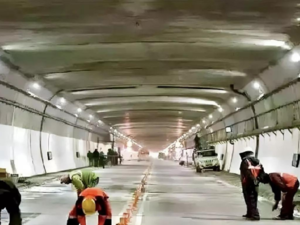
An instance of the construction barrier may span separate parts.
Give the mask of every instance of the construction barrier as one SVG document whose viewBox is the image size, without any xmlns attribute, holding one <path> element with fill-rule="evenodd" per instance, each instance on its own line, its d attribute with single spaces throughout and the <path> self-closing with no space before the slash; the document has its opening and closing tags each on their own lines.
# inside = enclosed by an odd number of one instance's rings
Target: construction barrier
<svg viewBox="0 0 300 225">
<path fill-rule="evenodd" d="M 119 223 L 116 224 L 119 225 L 128 225 L 130 222 L 132 218 L 133 214 L 137 209 L 138 202 L 141 196 L 145 191 L 145 187 L 148 176 L 150 173 L 151 168 L 152 164 L 150 164 L 150 165 L 145 172 L 140 184 L 137 188 L 133 194 L 131 202 L 128 206 L 126 210 L 121 217 Z"/>
</svg>

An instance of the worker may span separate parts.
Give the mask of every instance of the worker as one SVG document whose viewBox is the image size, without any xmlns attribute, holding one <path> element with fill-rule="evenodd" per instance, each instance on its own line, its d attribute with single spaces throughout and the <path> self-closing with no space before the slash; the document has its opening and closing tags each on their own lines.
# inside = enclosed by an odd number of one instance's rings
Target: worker
<svg viewBox="0 0 300 225">
<path fill-rule="evenodd" d="M 298 178 L 292 175 L 285 173 L 270 173 L 264 175 L 261 181 L 263 183 L 269 183 L 271 187 L 274 194 L 275 202 L 273 206 L 273 211 L 277 209 L 278 208 L 278 204 L 281 199 L 281 192 L 283 192 L 282 201 L 282 206 L 280 214 L 276 219 L 283 220 L 292 220 L 294 219 L 293 214 L 295 205 L 293 203 L 293 199 L 299 187 L 299 183 Z"/>
<path fill-rule="evenodd" d="M 111 225 L 112 223 L 112 219 L 111 221 L 112 214 L 110 205 L 107 194 L 99 188 L 88 188 L 81 192 L 81 193 L 73 208 L 69 214 L 69 219 L 68 217 L 67 225 L 86 225 L 86 220 L 85 216 L 93 215 L 94 213 L 98 212 L 98 224 L 96 225 Z"/>
<path fill-rule="evenodd" d="M 13 183 L 13 182 L 6 178 L 0 180 L 0 213 L 5 207 L 9 215 L 9 225 L 20 225 L 22 224 L 22 220 L 19 205 L 20 207 L 21 200 L 21 196 L 18 189 L 17 188 Z M 0 215 L 0 225 L 1 223 L 1 213 Z"/>
<path fill-rule="evenodd" d="M 83 190 L 87 188 L 94 187 L 99 183 L 99 178 L 94 172 L 87 170 L 76 170 L 74 171 L 73 171 L 69 174 L 61 178 L 61 184 L 68 184 L 72 183 L 75 188 L 76 188 L 78 196 Z"/>
<path fill-rule="evenodd" d="M 257 177 L 262 170 L 263 172 L 263 169 L 259 161 L 254 155 L 253 150 L 249 147 L 247 147 L 244 152 L 240 153 L 241 160 L 240 169 L 241 180 L 244 199 L 247 207 L 247 211 L 245 215 L 242 216 L 246 218 L 246 219 L 253 220 L 260 220 L 260 217 L 259 212 L 257 208 L 258 194 L 258 189 L 259 183 Z"/>
</svg>

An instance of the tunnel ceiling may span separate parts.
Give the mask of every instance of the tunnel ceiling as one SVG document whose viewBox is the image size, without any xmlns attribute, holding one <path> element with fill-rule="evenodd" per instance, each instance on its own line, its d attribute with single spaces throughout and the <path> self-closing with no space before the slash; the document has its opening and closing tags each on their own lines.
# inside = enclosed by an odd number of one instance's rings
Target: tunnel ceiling
<svg viewBox="0 0 300 225">
<path fill-rule="evenodd" d="M 11 57 L 14 63 L 27 73 L 35 74 L 51 84 L 69 93 L 73 99 L 96 111 L 102 120 L 151 150 L 161 150 L 200 121 L 201 117 L 215 110 L 217 106 L 234 95 L 228 90 L 231 83 L 240 89 L 270 63 L 282 57 L 288 50 L 288 46 L 299 44 L 300 36 L 297 18 L 300 14 L 298 1 L 260 0 L 138 0 L 134 1 L 118 0 L 75 0 L 71 1 L 59 0 L 44 1 L 36 0 L 0 0 L 0 45 Z"/>
</svg>

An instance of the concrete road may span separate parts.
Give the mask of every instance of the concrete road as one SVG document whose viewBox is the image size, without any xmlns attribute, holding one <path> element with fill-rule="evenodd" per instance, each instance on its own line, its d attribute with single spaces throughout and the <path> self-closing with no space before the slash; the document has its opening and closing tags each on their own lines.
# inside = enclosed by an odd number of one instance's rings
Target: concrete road
<svg viewBox="0 0 300 225">
<path fill-rule="evenodd" d="M 139 204 L 139 215 L 140 219 L 137 219 L 134 225 L 164 225 L 168 224 L 177 225 L 187 224 L 191 225 L 195 224 L 200 225 L 214 224 L 215 225 L 228 224 L 232 225 L 260 223 L 266 225 L 275 223 L 279 225 L 284 224 L 295 224 L 300 221 L 275 221 L 271 218 L 277 216 L 279 212 L 272 212 L 270 203 L 261 200 L 259 206 L 261 217 L 261 221 L 247 221 L 241 217 L 246 211 L 244 202 L 242 195 L 241 190 L 235 187 L 229 185 L 221 181 L 214 177 L 206 176 L 202 176 L 187 168 L 179 166 L 178 163 L 166 161 L 157 161 L 153 163 L 151 174 L 148 179 L 146 190 L 143 200 Z"/>
<path fill-rule="evenodd" d="M 62 185 L 57 181 L 52 183 L 38 187 L 34 187 L 21 191 L 22 197 L 22 202 L 21 207 L 23 220 L 23 224 L 30 225 L 65 225 L 68 214 L 76 200 L 76 193 L 70 186 Z M 123 165 L 102 169 L 98 169 L 95 171 L 100 177 L 100 181 L 99 186 L 108 193 L 112 207 L 113 217 L 113 224 L 116 224 L 119 220 L 119 214 L 124 212 L 124 207 L 128 206 L 128 202 L 132 199 L 132 194 L 140 183 L 144 172 L 147 168 L 150 162 L 124 162 Z M 97 220 L 97 215 L 87 218 L 88 225 L 95 225 Z M 2 225 L 8 225 L 8 216 L 6 212 L 2 212 Z"/>
</svg>

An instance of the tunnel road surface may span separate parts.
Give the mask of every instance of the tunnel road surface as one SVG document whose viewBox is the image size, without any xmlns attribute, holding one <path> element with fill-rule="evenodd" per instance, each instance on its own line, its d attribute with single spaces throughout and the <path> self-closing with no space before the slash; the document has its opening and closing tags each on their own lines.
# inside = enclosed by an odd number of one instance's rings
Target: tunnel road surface
<svg viewBox="0 0 300 225">
<path fill-rule="evenodd" d="M 202 225 L 215 225 L 228 224 L 233 225 L 258 223 L 266 225 L 282 224 L 299 224 L 298 220 L 290 221 L 274 221 L 271 217 L 276 217 L 280 211 L 272 212 L 272 205 L 268 202 L 263 201 L 259 202 L 259 208 L 261 216 L 261 221 L 248 221 L 242 217 L 246 210 L 244 201 L 242 195 L 241 190 L 235 187 L 228 185 L 217 178 L 213 176 L 206 175 L 205 177 L 188 168 L 179 166 L 177 162 L 155 160 L 152 166 L 151 173 L 148 179 L 144 201 L 140 202 L 139 214 L 140 218 L 134 225 L 164 225 L 168 224 L 172 225 L 193 224 Z"/>
<path fill-rule="evenodd" d="M 21 190 L 22 200 L 21 207 L 23 222 L 23 224 L 30 225 L 65 225 L 67 220 L 68 214 L 72 208 L 76 200 L 76 192 L 72 189 L 71 185 L 64 185 L 57 181 L 48 184 L 27 189 Z M 104 169 L 100 168 L 94 171 L 100 176 L 99 186 L 108 194 L 112 209 L 113 217 L 113 224 L 116 224 L 119 220 L 119 214 L 123 212 L 128 203 L 132 198 L 132 194 L 141 182 L 143 175 L 149 164 L 148 162 L 127 161 L 118 166 L 108 167 Z M 87 225 L 97 225 L 97 216 L 94 216 L 87 218 Z M 3 211 L 2 214 L 2 225 L 8 225 L 8 217 L 7 213 Z"/>
</svg>

